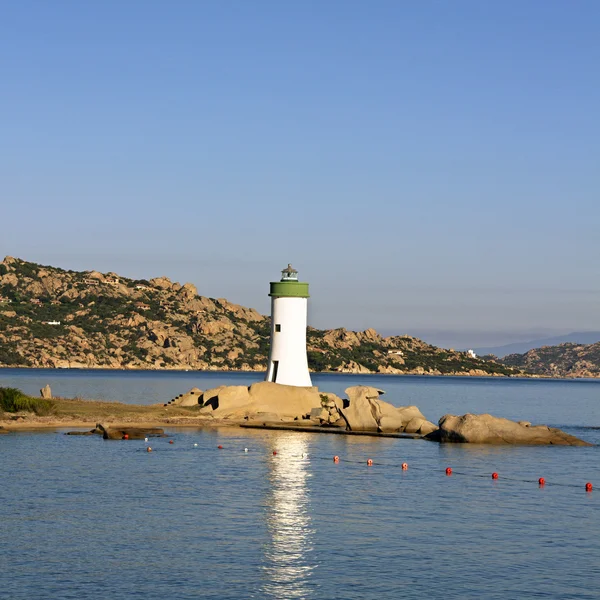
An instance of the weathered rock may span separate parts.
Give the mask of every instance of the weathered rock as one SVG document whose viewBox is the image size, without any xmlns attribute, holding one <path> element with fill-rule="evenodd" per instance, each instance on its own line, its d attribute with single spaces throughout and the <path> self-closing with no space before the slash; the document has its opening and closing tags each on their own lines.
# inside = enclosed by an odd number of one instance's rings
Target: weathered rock
<svg viewBox="0 0 600 600">
<path fill-rule="evenodd" d="M 403 417 L 401 410 L 391 404 L 380 399 L 372 400 L 375 410 L 375 417 L 379 425 L 379 430 L 383 432 L 395 432 L 402 431 L 407 421 L 407 419 Z"/>
<path fill-rule="evenodd" d="M 214 415 L 220 417 L 225 418 L 230 415 L 236 415 L 241 409 L 245 411 L 249 408 L 250 400 L 250 394 L 247 386 L 226 386 L 220 390 L 216 399 L 216 406 L 214 406 Z"/>
<path fill-rule="evenodd" d="M 404 427 L 404 432 L 409 433 L 417 433 L 426 420 L 421 417 L 413 417 Z"/>
<path fill-rule="evenodd" d="M 52 399 L 52 394 L 50 386 L 47 384 L 45 387 L 40 390 L 40 394 L 42 398 L 48 399 Z"/>
<path fill-rule="evenodd" d="M 127 434 L 129 440 L 136 440 L 143 439 L 146 437 L 167 437 L 162 428 L 150 427 L 129 427 L 117 428 L 105 427 L 101 424 L 97 424 L 96 429 L 103 434 L 103 439 L 120 440 Z"/>
<path fill-rule="evenodd" d="M 425 416 L 420 411 L 417 406 L 412 405 L 399 407 L 396 409 L 403 419 L 404 423 L 408 424 L 412 419 L 419 419 L 426 420 Z"/>
<path fill-rule="evenodd" d="M 396 407 L 380 399 L 379 395 L 385 392 L 375 388 L 364 386 L 355 386 L 346 390 L 349 399 L 342 405 L 337 401 L 337 408 L 341 416 L 348 423 L 348 429 L 355 431 L 377 431 L 387 433 L 403 432 L 412 433 L 429 433 L 438 427 L 428 421 L 416 406 Z"/>
<path fill-rule="evenodd" d="M 312 408 L 309 414 L 309 418 L 313 420 L 320 420 L 322 415 L 324 411 L 323 407 L 315 407 L 313 408 Z"/>
<path fill-rule="evenodd" d="M 167 290 L 171 290 L 174 284 L 173 284 L 168 277 L 158 277 L 150 280 L 150 284 L 155 287 L 160 289 Z"/>
<path fill-rule="evenodd" d="M 185 283 L 177 292 L 180 297 L 191 300 L 195 298 L 198 294 L 197 289 L 192 283 Z"/>
<path fill-rule="evenodd" d="M 205 391 L 202 396 L 202 402 L 204 407 L 211 407 L 213 411 L 217 405 L 217 400 L 219 392 L 226 387 L 222 385 L 215 388 L 210 389 Z"/>
<path fill-rule="evenodd" d="M 222 386 L 204 393 L 204 408 L 201 409 L 200 414 L 211 414 L 217 418 L 241 419 L 262 413 L 272 413 L 285 420 L 291 420 L 311 412 L 316 406 L 321 412 L 322 408 L 320 396 L 316 387 L 303 387 L 289 386 L 267 382 L 260 382 L 252 385 L 249 389 L 244 386 Z M 328 416 L 328 411 L 324 409 Z"/>
<path fill-rule="evenodd" d="M 369 373 L 371 372 L 368 368 L 363 365 L 351 360 L 343 364 L 335 370 L 339 371 L 338 372 L 358 374 L 365 373 Z"/>
<path fill-rule="evenodd" d="M 310 412 L 312 408 L 321 406 L 321 400 L 317 387 L 300 387 L 283 385 L 269 382 L 260 382 L 253 384 L 250 388 L 251 407 L 253 411 L 260 412 L 275 412 L 283 417 L 292 420 L 296 417 Z"/>
<path fill-rule="evenodd" d="M 424 436 L 426 436 L 432 434 L 438 430 L 438 426 L 435 424 L 429 421 L 425 421 L 421 426 L 418 432 L 420 434 Z"/>
<path fill-rule="evenodd" d="M 439 420 L 439 442 L 446 443 L 516 444 L 591 446 L 591 444 L 555 428 L 551 428 L 544 425 L 532 426 L 526 426 L 510 420 L 486 414 L 466 414 L 461 416 L 445 415 Z"/>
<path fill-rule="evenodd" d="M 328 421 L 329 417 L 329 411 L 324 407 L 316 407 L 310 410 L 310 419 L 315 421 L 319 423 L 323 421 Z"/>
<path fill-rule="evenodd" d="M 264 412 L 260 412 L 255 414 L 248 418 L 248 422 L 254 424 L 258 424 L 275 423 L 280 422 L 283 420 L 279 414 L 275 413 Z"/>
<path fill-rule="evenodd" d="M 404 432 L 404 423 L 400 415 L 391 415 L 389 416 L 382 416 L 379 421 L 379 431 L 386 433 Z"/>
<path fill-rule="evenodd" d="M 194 387 L 186 393 L 181 395 L 173 401 L 173 404 L 178 406 L 185 407 L 198 406 L 202 402 L 203 392 L 198 388 Z"/>
<path fill-rule="evenodd" d="M 381 411 L 380 406 L 373 401 L 378 400 L 380 394 L 385 393 L 375 388 L 367 386 L 355 386 L 345 389 L 350 404 L 341 411 L 351 431 L 378 431 L 379 427 L 379 423 L 377 419 L 380 418 Z"/>
<path fill-rule="evenodd" d="M 80 436 L 99 435 L 103 435 L 105 430 L 101 425 L 97 425 L 94 429 L 86 431 L 74 431 L 66 432 L 65 435 Z"/>
</svg>

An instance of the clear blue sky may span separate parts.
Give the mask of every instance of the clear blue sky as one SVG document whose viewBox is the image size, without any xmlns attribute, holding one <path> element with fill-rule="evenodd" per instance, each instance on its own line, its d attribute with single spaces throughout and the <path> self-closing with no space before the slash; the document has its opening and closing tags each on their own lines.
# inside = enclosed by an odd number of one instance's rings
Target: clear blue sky
<svg viewBox="0 0 600 600">
<path fill-rule="evenodd" d="M 221 297 L 269 312 L 268 284 L 290 260 L 311 285 L 310 323 L 319 327 L 376 328 L 384 332 L 407 332 L 449 345 L 499 343 L 535 334 L 600 329 L 600 7 L 596 0 L 418 1 L 285 1 L 22 0 L 0 4 L 0 253 L 67 268 L 109 270 L 136 277 L 168 276 L 197 284 L 200 294 Z"/>
</svg>

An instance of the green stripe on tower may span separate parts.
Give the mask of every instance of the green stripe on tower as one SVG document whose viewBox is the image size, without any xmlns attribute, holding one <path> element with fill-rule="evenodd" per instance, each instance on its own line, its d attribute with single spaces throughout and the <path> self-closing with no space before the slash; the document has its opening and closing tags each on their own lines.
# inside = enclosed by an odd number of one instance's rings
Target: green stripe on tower
<svg viewBox="0 0 600 600">
<path fill-rule="evenodd" d="M 278 282 L 270 282 L 270 297 L 296 297 L 309 298 L 308 283 L 293 281 L 282 281 Z"/>
</svg>

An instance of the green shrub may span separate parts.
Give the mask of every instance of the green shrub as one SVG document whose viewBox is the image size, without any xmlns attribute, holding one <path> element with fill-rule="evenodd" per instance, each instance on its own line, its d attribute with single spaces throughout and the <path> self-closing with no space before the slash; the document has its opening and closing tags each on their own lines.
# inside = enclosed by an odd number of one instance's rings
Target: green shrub
<svg viewBox="0 0 600 600">
<path fill-rule="evenodd" d="M 0 388 L 0 410 L 11 413 L 20 412 L 32 412 L 39 416 L 43 416 L 48 415 L 54 412 L 54 405 L 51 400 L 34 398 L 26 395 L 17 388 Z"/>
</svg>

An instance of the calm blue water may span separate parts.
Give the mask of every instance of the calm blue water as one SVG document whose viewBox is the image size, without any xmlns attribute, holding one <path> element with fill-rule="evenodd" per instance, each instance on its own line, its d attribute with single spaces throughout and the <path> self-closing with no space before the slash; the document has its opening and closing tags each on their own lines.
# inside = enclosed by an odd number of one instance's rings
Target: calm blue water
<svg viewBox="0 0 600 600">
<path fill-rule="evenodd" d="M 0 435 L 0 598 L 304 598 L 308 599 L 419 598 L 436 593 L 448 598 L 598 598 L 600 579 L 600 481 L 600 448 L 442 446 L 424 441 L 348 437 L 284 432 L 172 429 L 174 445 L 164 438 L 150 441 L 155 451 L 147 454 L 144 441 L 111 442 L 92 437 L 66 437 L 59 432 Z M 340 394 L 346 386 L 361 383 L 382 387 L 393 404 L 417 404 L 432 421 L 446 412 L 484 412 L 565 426 L 574 434 L 599 442 L 600 412 L 600 382 L 344 376 L 315 376 L 317 386 Z M 223 382 L 250 382 L 261 377 L 245 374 L 49 372 L 0 371 L 0 385 L 15 385 L 32 393 L 48 382 L 56 394 L 147 402 L 163 401 L 195 385 L 204 388 Z M 597 491 L 585 493 L 585 481 L 595 482 Z M 541 475 L 549 482 L 543 489 L 535 483 Z M 410 464 L 407 472 L 398 468 L 403 460 Z M 455 471 L 450 478 L 443 473 L 448 465 Z M 498 471 L 500 480 L 491 481 L 491 472 Z"/>
</svg>

